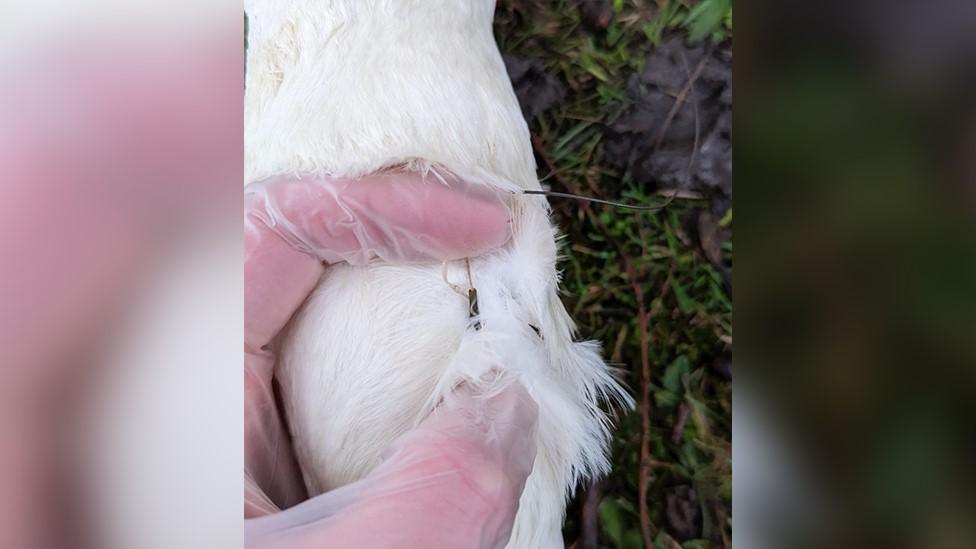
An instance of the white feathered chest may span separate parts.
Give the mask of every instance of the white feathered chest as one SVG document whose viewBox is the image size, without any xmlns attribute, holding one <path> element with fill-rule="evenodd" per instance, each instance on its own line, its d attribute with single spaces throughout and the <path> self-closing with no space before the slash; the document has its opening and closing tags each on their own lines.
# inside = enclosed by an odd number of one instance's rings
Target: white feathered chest
<svg viewBox="0 0 976 549">
<path fill-rule="evenodd" d="M 298 457 L 312 495 L 358 480 L 377 464 L 383 450 L 399 435 L 412 427 L 455 379 L 476 374 L 477 360 L 455 360 L 460 354 L 497 353 L 520 374 L 540 406 L 538 457 L 522 498 L 510 548 L 560 547 L 565 498 L 580 477 L 606 470 L 607 421 L 596 402 L 603 398 L 628 400 L 610 376 L 593 344 L 572 342 L 572 324 L 558 298 L 555 238 L 543 199 L 527 197 L 516 205 L 514 239 L 503 250 L 471 260 L 484 326 L 475 337 L 467 327 L 467 302 L 444 282 L 441 266 L 331 266 L 284 336 L 278 375 Z M 353 177 L 404 162 L 420 167 L 437 164 L 528 189 L 539 189 L 528 132 L 492 35 L 493 0 L 339 0 L 331 2 L 256 0 L 246 5 L 250 21 L 245 122 L 246 176 L 248 182 L 283 173 L 323 173 Z M 448 278 L 464 281 L 463 264 L 449 266 Z"/>
</svg>

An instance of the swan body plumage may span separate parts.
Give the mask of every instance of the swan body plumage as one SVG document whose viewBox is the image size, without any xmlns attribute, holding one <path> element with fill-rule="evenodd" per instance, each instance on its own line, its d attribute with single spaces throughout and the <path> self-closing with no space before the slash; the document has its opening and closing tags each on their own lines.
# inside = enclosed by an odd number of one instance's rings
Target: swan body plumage
<svg viewBox="0 0 976 549">
<path fill-rule="evenodd" d="M 392 441 L 416 425 L 459 380 L 484 384 L 490 369 L 502 365 L 506 379 L 519 379 L 539 403 L 538 456 L 524 490 L 509 549 L 562 548 L 561 530 L 566 500 L 580 480 L 607 472 L 610 423 L 601 403 L 631 403 L 601 358 L 597 343 L 575 341 L 574 326 L 558 297 L 556 233 L 544 198 L 513 195 L 513 239 L 501 249 L 470 260 L 482 318 L 480 331 L 468 326 L 468 301 L 447 286 L 443 265 L 332 265 L 280 340 L 278 377 L 295 449 L 311 496 L 357 480 L 374 468 Z M 393 166 L 432 172 L 431 184 L 439 184 L 437 171 L 449 170 L 469 180 L 506 190 L 540 189 L 529 134 L 492 33 L 494 0 L 248 0 L 249 31 L 245 109 L 245 172 L 247 182 L 282 174 L 320 174 L 355 177 Z M 465 285 L 464 264 L 450 263 L 445 274 L 450 281 Z"/>
</svg>

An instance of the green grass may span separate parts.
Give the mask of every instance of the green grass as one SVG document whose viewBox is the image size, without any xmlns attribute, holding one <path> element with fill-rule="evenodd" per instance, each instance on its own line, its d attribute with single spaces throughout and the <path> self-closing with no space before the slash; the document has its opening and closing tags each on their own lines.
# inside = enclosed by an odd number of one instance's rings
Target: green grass
<svg viewBox="0 0 976 549">
<path fill-rule="evenodd" d="M 682 217 L 690 210 L 709 207 L 704 201 L 677 199 L 661 212 L 643 213 L 554 199 L 555 215 L 566 237 L 562 242 L 563 296 L 584 337 L 602 341 L 607 358 L 618 366 L 633 395 L 639 400 L 646 391 L 649 405 L 647 431 L 647 519 L 644 528 L 659 549 L 729 546 L 731 535 L 731 384 L 710 370 L 714 358 L 731 355 L 731 299 L 724 288 L 722 278 L 682 228 Z M 637 185 L 602 162 L 603 127 L 627 108 L 625 90 L 628 77 L 639 68 L 646 54 L 668 34 L 685 34 L 691 39 L 721 42 L 731 35 L 731 8 L 729 0 L 706 0 L 699 2 L 615 0 L 613 17 L 606 30 L 590 30 L 582 23 L 579 9 L 571 2 L 499 2 L 494 31 L 503 53 L 544 60 L 548 72 L 557 75 L 570 89 L 565 102 L 541 114 L 530 124 L 539 157 L 539 174 L 553 189 L 649 204 L 664 202 L 664 198 Z M 569 508 L 565 532 L 567 546 L 583 547 L 583 515 L 597 515 L 601 547 L 643 547 L 639 482 L 642 423 L 639 409 L 618 418 L 614 437 L 611 475 L 599 487 L 582 489 Z M 642 379 L 638 292 L 631 282 L 636 279 L 648 320 L 647 346 L 649 379 Z M 688 504 L 686 515 L 699 514 L 679 532 L 668 517 L 668 497 L 672 498 L 672 517 L 682 501 Z M 723 244 L 723 254 L 731 261 L 731 240 Z M 721 223 L 731 229 L 731 209 Z M 587 490 L 593 490 L 590 505 L 583 505 Z M 683 430 L 675 432 L 681 416 L 686 417 Z M 698 498 L 688 498 L 687 488 L 693 488 Z"/>
</svg>

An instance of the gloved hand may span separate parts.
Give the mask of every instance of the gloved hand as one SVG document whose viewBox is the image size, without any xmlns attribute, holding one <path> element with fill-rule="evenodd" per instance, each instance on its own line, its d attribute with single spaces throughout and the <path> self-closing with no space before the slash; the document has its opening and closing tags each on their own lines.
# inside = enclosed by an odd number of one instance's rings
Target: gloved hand
<svg viewBox="0 0 976 549">
<path fill-rule="evenodd" d="M 516 384 L 493 396 L 475 394 L 462 386 L 424 422 L 393 445 L 384 462 L 364 480 L 298 504 L 306 495 L 275 402 L 271 384 L 275 359 L 272 340 L 318 282 L 326 263 L 411 262 L 450 260 L 481 254 L 506 242 L 511 232 L 505 201 L 492 191 L 445 174 L 440 176 L 390 172 L 358 180 L 278 178 L 247 187 L 245 198 L 245 534 L 248 547 L 502 547 L 507 543 L 523 486 L 533 464 L 537 407 L 524 388 Z"/>
</svg>

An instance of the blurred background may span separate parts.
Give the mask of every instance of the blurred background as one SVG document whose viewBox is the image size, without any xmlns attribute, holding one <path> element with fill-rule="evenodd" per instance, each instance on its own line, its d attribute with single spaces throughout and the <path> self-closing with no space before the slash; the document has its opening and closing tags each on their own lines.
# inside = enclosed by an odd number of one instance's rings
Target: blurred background
<svg viewBox="0 0 976 549">
<path fill-rule="evenodd" d="M 4 2 L 0 30 L 0 269 L 0 549 L 241 547 L 243 400 L 242 360 L 243 292 L 242 254 L 243 41 L 239 2 L 102 0 L 87 2 Z"/>
<path fill-rule="evenodd" d="M 976 2 L 954 0 L 912 1 L 808 2 L 790 1 L 743 4 L 738 14 L 736 136 L 739 217 L 736 280 L 738 383 L 735 408 L 736 540 L 746 547 L 976 547 L 976 496 L 973 467 L 976 462 L 976 433 L 972 419 L 976 374 L 976 105 Z"/>
</svg>

